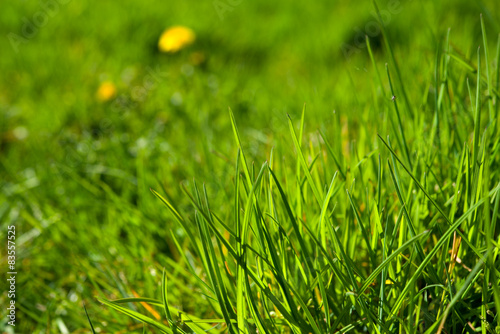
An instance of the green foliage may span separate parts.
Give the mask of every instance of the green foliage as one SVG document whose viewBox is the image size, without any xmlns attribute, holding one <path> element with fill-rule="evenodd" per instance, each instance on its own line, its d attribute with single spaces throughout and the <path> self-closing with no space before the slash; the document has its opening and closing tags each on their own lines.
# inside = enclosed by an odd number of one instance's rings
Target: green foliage
<svg viewBox="0 0 500 334">
<path fill-rule="evenodd" d="M 498 115 L 500 47 L 498 1 L 391 1 L 300 4 L 295 2 L 133 2 L 122 3 L 70 2 L 52 8 L 52 16 L 16 49 L 8 38 L 0 59 L 0 218 L 2 238 L 9 225 L 16 225 L 18 288 L 16 333 L 82 332 L 173 333 L 347 333 L 494 332 L 500 328 L 499 218 L 500 196 L 500 119 Z M 197 42 L 176 54 L 159 54 L 155 43 L 165 27 L 182 24 L 195 30 Z M 22 35 L 24 17 L 31 21 L 42 6 L 41 2 L 14 3 L 0 14 L 1 30 Z M 115 83 L 118 95 L 105 103 L 94 94 L 103 80 Z M 0 330 L 13 334 L 3 319 Z"/>
</svg>

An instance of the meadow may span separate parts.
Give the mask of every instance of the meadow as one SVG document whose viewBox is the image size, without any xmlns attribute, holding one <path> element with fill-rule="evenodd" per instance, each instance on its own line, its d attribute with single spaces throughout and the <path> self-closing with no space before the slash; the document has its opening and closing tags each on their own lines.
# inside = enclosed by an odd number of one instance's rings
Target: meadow
<svg viewBox="0 0 500 334">
<path fill-rule="evenodd" d="M 500 2 L 493 0 L 398 0 L 313 2 L 222 0 L 173 2 L 29 0 L 11 2 L 0 10 L 0 197 L 1 332 L 6 333 L 399 333 L 500 333 L 499 207 L 500 203 Z M 9 231 L 15 229 L 15 260 L 9 257 Z M 15 321 L 8 317 L 10 301 L 15 300 Z M 15 286 L 6 280 L 15 269 Z"/>
</svg>

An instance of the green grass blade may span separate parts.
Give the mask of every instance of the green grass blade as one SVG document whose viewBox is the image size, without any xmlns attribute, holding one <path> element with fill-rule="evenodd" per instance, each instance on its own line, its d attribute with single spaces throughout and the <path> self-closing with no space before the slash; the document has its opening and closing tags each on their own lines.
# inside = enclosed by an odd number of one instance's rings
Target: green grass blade
<svg viewBox="0 0 500 334">
<path fill-rule="evenodd" d="M 391 92 L 398 123 L 400 135 L 401 135 L 404 149 L 410 169 L 412 168 L 411 158 L 407 142 L 405 135 L 405 130 L 404 130 L 401 118 L 399 111 L 397 102 L 397 98 L 394 91 L 390 75 L 388 66 L 386 64 L 386 70 Z"/>
<path fill-rule="evenodd" d="M 329 142 L 326 137 L 324 133 L 320 130 L 320 135 L 324 142 L 327 148 L 328 152 L 332 157 L 338 169 L 338 171 L 343 179 L 346 179 L 346 173 L 343 169 L 340 163 L 338 158 Z"/>
<path fill-rule="evenodd" d="M 368 231 L 366 230 L 365 225 L 362 221 L 361 217 L 360 217 L 356 207 L 348 190 L 346 190 L 347 195 L 353 211 L 356 218 L 361 229 L 363 237 L 365 240 L 372 265 L 375 265 L 376 261 L 375 259 L 376 257 L 374 252 L 371 247 L 370 239 L 368 235 Z"/>
<path fill-rule="evenodd" d="M 406 107 L 409 114 L 412 118 L 414 117 L 410 102 L 406 92 L 405 88 L 400 72 L 399 68 L 392 49 L 391 44 L 389 40 L 381 14 L 377 4 L 375 0 L 372 0 L 373 4 L 375 8 L 377 16 L 379 20 L 379 24 L 381 28 L 387 50 L 388 50 L 391 62 L 396 71 L 397 77 L 398 82 L 401 88 Z"/>
<path fill-rule="evenodd" d="M 253 196 L 260 184 L 265 169 L 267 169 L 267 163 L 264 163 L 256 180 L 252 187 L 247 199 L 247 204 L 246 202 L 244 217 L 240 233 L 239 232 L 240 238 L 237 249 L 238 253 L 237 285 L 237 316 L 238 330 L 246 333 L 246 326 L 245 321 L 246 317 L 245 296 L 244 298 L 245 288 L 245 282 L 247 278 L 246 257 L 245 245 L 247 242 L 247 238 L 252 210 L 254 196 Z"/>
<path fill-rule="evenodd" d="M 312 189 L 314 195 L 319 206 L 321 206 L 322 201 L 321 198 L 323 197 L 318 189 L 310 172 L 306 161 L 303 154 L 299 143 L 297 139 L 291 118 L 288 116 L 289 127 L 292 138 L 294 144 L 301 163 L 303 169 L 306 176 L 311 189 Z"/>
<path fill-rule="evenodd" d="M 488 97 L 489 117 L 489 122 L 494 122 L 495 118 L 493 102 L 493 93 L 492 95 L 493 88 L 490 73 L 489 53 L 488 48 L 488 44 L 485 26 L 484 23 L 483 16 L 481 13 L 480 17 L 481 29 L 483 41 L 483 45 L 485 58 L 485 65 L 486 63 L 485 69 L 486 73 L 487 93 Z M 481 66 L 478 62 L 478 68 Z"/>
<path fill-rule="evenodd" d="M 231 109 L 229 107 L 229 113 L 233 132 L 237 146 L 239 150 L 239 153 L 241 161 L 240 163 L 243 167 L 243 169 L 249 187 L 253 186 L 252 185 L 252 180 L 251 176 L 246 159 L 241 143 L 241 141 L 239 133 L 234 116 L 234 115 Z"/>
<path fill-rule="evenodd" d="M 147 324 L 156 328 L 162 332 L 162 333 L 173 334 L 172 330 L 163 324 L 142 314 L 135 311 L 130 310 L 119 305 L 113 302 L 97 298 L 101 303 L 115 310 L 127 315 L 132 318 L 141 322 Z"/>
<path fill-rule="evenodd" d="M 334 187 L 333 186 L 337 175 L 337 171 L 333 177 L 329 188 L 326 196 L 323 202 L 319 222 L 319 228 L 321 239 L 321 244 L 323 248 L 326 248 L 326 233 L 327 229 L 324 225 L 326 222 L 325 217 L 327 213 L 329 203 L 332 196 Z"/>
<path fill-rule="evenodd" d="M 167 279 L 165 271 L 165 269 L 163 269 L 162 276 L 162 281 L 161 286 L 163 307 L 168 321 L 174 329 L 174 333 L 176 328 L 175 323 L 171 315 L 170 310 L 168 305 L 167 296 L 168 291 L 167 290 Z"/>
<path fill-rule="evenodd" d="M 96 334 L 94 327 L 86 309 L 85 304 L 83 304 L 83 305 L 87 319 L 91 328 L 92 334 Z"/>
</svg>

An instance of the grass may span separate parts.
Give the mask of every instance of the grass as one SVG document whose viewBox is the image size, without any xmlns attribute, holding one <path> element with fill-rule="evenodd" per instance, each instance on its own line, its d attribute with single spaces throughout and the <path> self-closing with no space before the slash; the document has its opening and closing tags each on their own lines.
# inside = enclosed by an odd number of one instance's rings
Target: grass
<svg viewBox="0 0 500 334">
<path fill-rule="evenodd" d="M 334 333 L 338 332 L 415 333 L 495 332 L 500 330 L 499 248 L 500 164 L 500 130 L 498 113 L 500 48 L 498 2 L 403 2 L 386 20 L 391 2 L 347 2 L 339 5 L 242 2 L 220 19 L 211 3 L 160 3 L 141 4 L 125 1 L 131 8 L 108 4 L 68 2 L 16 53 L 8 44 L 0 61 L 4 75 L 0 82 L 0 176 L 0 219 L 2 231 L 15 224 L 17 232 L 17 324 L 15 330 L 2 318 L 0 329 L 7 333 Z M 197 33 L 197 43 L 176 55 L 159 54 L 154 45 L 163 28 L 177 24 L 187 25 Z M 31 17 L 41 4 L 29 1 L 26 6 L 17 3 L 0 14 L 4 31 L 20 32 L 23 16 Z M 119 95 L 110 102 L 96 101 L 95 90 L 104 79 L 115 83 Z M 376 20 L 388 23 L 371 39 L 356 33 Z M 134 91 L 144 86 L 152 70 L 156 79 L 144 98 L 134 98 Z M 342 53 L 341 44 L 357 45 L 348 58 Z M 6 292 L 0 296 L 2 304 L 8 301 Z"/>
</svg>

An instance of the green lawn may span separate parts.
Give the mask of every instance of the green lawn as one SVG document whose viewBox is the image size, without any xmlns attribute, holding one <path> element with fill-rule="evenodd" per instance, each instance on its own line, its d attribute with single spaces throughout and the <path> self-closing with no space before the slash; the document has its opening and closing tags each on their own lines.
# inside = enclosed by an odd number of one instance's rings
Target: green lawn
<svg viewBox="0 0 500 334">
<path fill-rule="evenodd" d="M 402 0 L 315 2 L 221 0 L 211 1 L 112 1 L 30 0 L 9 2 L 0 12 L 0 221 L 2 283 L 0 331 L 7 333 L 158 333 L 327 333 L 342 332 L 419 333 L 500 332 L 499 246 L 500 164 L 499 70 L 500 56 L 500 2 L 493 0 L 414 1 Z M 196 42 L 173 55 L 159 52 L 157 42 L 166 27 L 187 26 L 196 34 Z M 16 229 L 16 327 L 8 325 L 8 226 Z M 95 95 L 103 81 L 115 85 L 117 94 L 105 102 Z"/>
</svg>

